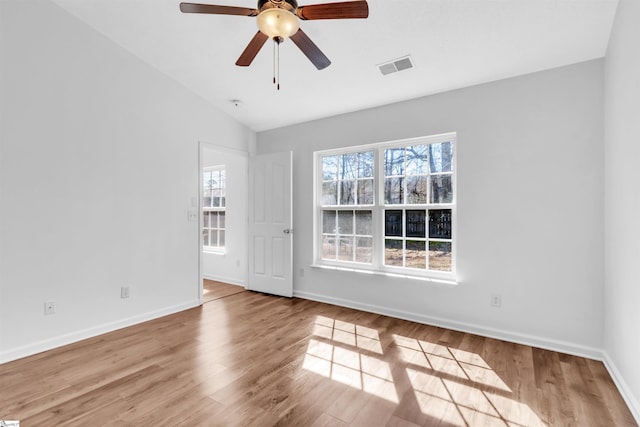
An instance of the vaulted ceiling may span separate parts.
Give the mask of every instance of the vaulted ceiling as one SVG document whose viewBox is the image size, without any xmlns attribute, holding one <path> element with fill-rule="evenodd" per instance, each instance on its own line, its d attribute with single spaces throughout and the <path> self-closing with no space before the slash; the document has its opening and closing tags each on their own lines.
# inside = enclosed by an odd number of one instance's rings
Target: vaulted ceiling
<svg viewBox="0 0 640 427">
<path fill-rule="evenodd" d="M 273 84 L 273 49 L 270 42 L 265 45 L 250 67 L 236 67 L 235 62 L 257 30 L 255 18 L 239 16 L 184 14 L 179 11 L 179 0 L 53 0 L 60 6 L 140 58 L 254 130 L 259 131 L 376 106 L 602 57 L 605 53 L 618 0 L 369 0 L 369 19 L 301 21 L 301 27 L 333 63 L 327 68 L 319 72 L 290 40 L 280 47 L 280 91 Z M 411 54 L 414 68 L 383 76 L 376 65 Z M 214 0 L 209 3 L 256 8 L 252 0 Z M 300 5 L 323 3 L 315 0 L 299 0 Z"/>
</svg>

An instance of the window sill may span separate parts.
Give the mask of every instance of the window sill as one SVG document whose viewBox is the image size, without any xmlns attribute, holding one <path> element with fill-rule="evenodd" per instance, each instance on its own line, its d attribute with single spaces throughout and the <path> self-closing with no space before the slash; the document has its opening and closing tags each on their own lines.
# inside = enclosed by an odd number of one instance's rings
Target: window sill
<svg viewBox="0 0 640 427">
<path fill-rule="evenodd" d="M 457 280 L 430 276 L 414 275 L 406 273 L 399 273 L 377 270 L 372 270 L 346 266 L 338 266 L 314 263 L 309 266 L 313 268 L 329 270 L 344 271 L 370 275 L 383 276 L 394 278 L 400 278 L 428 282 L 438 285 L 443 285 L 454 286 L 458 285 Z"/>
<path fill-rule="evenodd" d="M 206 248 L 207 247 L 203 248 L 203 253 L 207 254 L 218 255 L 226 255 L 226 250 L 224 249 L 216 249 Z"/>
</svg>

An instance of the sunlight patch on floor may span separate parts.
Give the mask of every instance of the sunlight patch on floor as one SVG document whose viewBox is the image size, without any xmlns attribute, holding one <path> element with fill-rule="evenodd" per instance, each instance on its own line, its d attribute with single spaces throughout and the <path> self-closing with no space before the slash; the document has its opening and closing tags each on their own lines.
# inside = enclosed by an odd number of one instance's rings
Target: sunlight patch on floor
<svg viewBox="0 0 640 427">
<path fill-rule="evenodd" d="M 377 330 L 350 323 L 328 318 L 322 316 L 318 316 L 314 325 L 313 335 L 345 344 L 380 354 L 383 354 Z"/>
<path fill-rule="evenodd" d="M 309 340 L 302 368 L 306 370 L 397 404 L 416 405 L 423 414 L 436 417 L 440 421 L 453 426 L 467 426 L 472 425 L 520 427 L 545 425 L 529 406 L 516 400 L 511 389 L 479 354 L 442 345 L 395 334 L 391 336 L 394 345 L 388 347 L 405 362 L 406 366 L 398 372 L 392 372 L 389 364 L 381 358 L 383 348 L 378 332 L 374 329 L 318 315 L 313 330 L 314 337 Z M 396 384 L 411 385 L 400 404 Z"/>
<path fill-rule="evenodd" d="M 446 421 L 454 425 L 511 426 L 541 426 L 545 425 L 529 406 L 509 397 L 513 392 L 482 357 L 478 354 L 416 339 L 395 335 L 393 337 L 400 355 L 408 365 L 406 372 L 413 389 L 416 401 L 424 414 L 439 413 L 446 417 Z"/>
<path fill-rule="evenodd" d="M 374 355 L 382 354 L 382 348 L 377 330 L 351 323 L 320 316 L 318 316 L 314 326 L 313 335 L 318 338 L 310 339 L 303 363 L 303 369 L 316 373 L 332 380 L 366 392 L 394 403 L 398 403 L 398 397 L 389 365 Z"/>
<path fill-rule="evenodd" d="M 397 404 L 398 400 L 389 364 L 375 357 L 341 347 L 311 339 L 303 363 L 302 368 L 335 381 L 366 392 Z"/>
<path fill-rule="evenodd" d="M 467 380 L 508 392 L 513 392 L 479 355 L 462 350 L 450 348 L 442 345 L 396 335 L 392 336 L 402 357 L 406 362 L 444 374 Z"/>
</svg>

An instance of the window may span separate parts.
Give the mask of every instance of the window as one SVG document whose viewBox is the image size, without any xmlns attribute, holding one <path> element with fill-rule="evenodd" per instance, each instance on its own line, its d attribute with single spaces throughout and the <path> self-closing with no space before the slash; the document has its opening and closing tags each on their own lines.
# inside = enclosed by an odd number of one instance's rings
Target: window
<svg viewBox="0 0 640 427">
<path fill-rule="evenodd" d="M 206 250 L 223 251 L 225 246 L 225 240 L 226 222 L 225 218 L 226 200 L 225 191 L 226 183 L 225 170 L 224 166 L 217 166 L 203 169 L 203 244 Z"/>
<path fill-rule="evenodd" d="M 453 278 L 455 270 L 455 180 L 454 155 L 455 133 L 437 136 L 316 153 L 318 173 L 316 177 L 316 263 L 323 265 L 348 266 L 355 268 L 421 276 Z"/>
<path fill-rule="evenodd" d="M 372 259 L 372 206 L 374 198 L 374 151 L 322 156 L 322 259 L 370 263 Z"/>
</svg>

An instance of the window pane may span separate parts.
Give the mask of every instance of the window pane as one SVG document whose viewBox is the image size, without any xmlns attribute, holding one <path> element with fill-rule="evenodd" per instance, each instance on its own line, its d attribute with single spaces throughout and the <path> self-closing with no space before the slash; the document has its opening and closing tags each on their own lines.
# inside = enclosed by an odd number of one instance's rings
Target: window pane
<svg viewBox="0 0 640 427">
<path fill-rule="evenodd" d="M 429 237 L 434 238 L 451 239 L 451 209 L 442 209 L 440 210 L 429 210 Z"/>
<path fill-rule="evenodd" d="M 406 259 L 406 267 L 425 269 L 426 267 L 426 241 L 409 241 L 409 239 L 406 243 L 406 249 L 405 253 Z"/>
<path fill-rule="evenodd" d="M 225 245 L 225 232 L 226 231 L 222 230 L 220 231 L 219 232 L 219 237 L 218 246 L 220 247 L 224 247 Z"/>
<path fill-rule="evenodd" d="M 451 142 L 442 142 L 444 143 L 430 144 L 430 169 L 432 173 L 452 171 L 453 145 Z"/>
<path fill-rule="evenodd" d="M 403 244 L 402 240 L 397 240 L 385 239 L 385 265 L 396 266 L 403 266 Z"/>
<path fill-rule="evenodd" d="M 214 247 L 218 246 L 217 236 L 217 232 L 215 230 L 211 230 L 209 238 L 210 238 L 209 243 L 210 241 L 209 246 L 213 246 Z"/>
<path fill-rule="evenodd" d="M 218 226 L 218 213 L 216 212 L 210 212 L 209 215 L 210 216 L 209 225 L 210 228 L 217 228 Z"/>
<path fill-rule="evenodd" d="M 206 227 L 204 228 L 209 227 L 209 212 L 204 212 L 203 217 L 203 226 Z"/>
<path fill-rule="evenodd" d="M 211 191 L 212 200 L 211 205 L 213 207 L 220 207 L 220 191 L 219 189 L 215 189 Z"/>
<path fill-rule="evenodd" d="M 339 156 L 326 156 L 322 158 L 322 166 L 323 180 L 326 181 L 333 180 L 337 180 L 338 176 L 338 162 Z"/>
<path fill-rule="evenodd" d="M 219 212 L 218 217 L 218 222 L 219 222 L 218 226 L 220 229 L 224 229 L 225 227 L 225 212 Z"/>
<path fill-rule="evenodd" d="M 208 230 L 203 230 L 203 245 L 206 246 L 210 246 L 209 235 L 209 230 L 207 229 Z"/>
<path fill-rule="evenodd" d="M 356 211 L 355 213 L 356 229 L 356 233 L 354 234 L 360 235 L 372 236 L 372 211 Z"/>
<path fill-rule="evenodd" d="M 212 176 L 211 172 L 204 172 L 203 175 L 203 187 L 205 194 L 209 192 L 212 188 Z"/>
<path fill-rule="evenodd" d="M 336 240 L 336 236 L 334 235 L 329 236 L 325 235 L 324 237 L 323 235 L 322 256 L 323 259 L 336 259 L 336 246 L 335 244 Z"/>
<path fill-rule="evenodd" d="M 203 200 L 203 207 L 212 207 L 212 199 L 210 191 L 209 192 L 205 192 Z"/>
<path fill-rule="evenodd" d="M 400 204 L 404 203 L 403 192 L 403 178 L 385 178 L 385 204 Z"/>
<path fill-rule="evenodd" d="M 340 165 L 340 174 L 338 178 L 340 180 L 351 180 L 356 178 L 356 153 L 350 154 L 343 154 Z"/>
<path fill-rule="evenodd" d="M 357 157 L 358 161 L 358 178 L 373 177 L 374 161 L 374 151 L 369 151 L 371 152 L 358 153 Z"/>
<path fill-rule="evenodd" d="M 353 217 L 354 219 L 353 211 L 338 211 L 338 234 L 353 234 Z"/>
<path fill-rule="evenodd" d="M 426 237 L 426 210 L 406 210 L 406 237 L 419 237 L 423 238 Z"/>
<path fill-rule="evenodd" d="M 429 242 L 429 269 L 433 270 L 444 271 L 451 271 L 451 259 L 452 255 L 451 248 L 451 243 L 447 242 Z"/>
<path fill-rule="evenodd" d="M 430 203 L 451 203 L 453 199 L 452 179 L 452 175 L 436 175 L 431 177 L 431 186 Z"/>
<path fill-rule="evenodd" d="M 394 176 L 403 175 L 404 171 L 404 148 L 396 148 L 392 149 L 384 149 L 384 168 L 385 176 Z"/>
<path fill-rule="evenodd" d="M 385 236 L 403 236 L 402 223 L 402 210 L 385 210 Z"/>
<path fill-rule="evenodd" d="M 407 204 L 423 204 L 427 203 L 427 177 L 425 176 L 416 177 L 412 176 L 409 176 L 406 178 L 407 182 Z"/>
<path fill-rule="evenodd" d="M 356 240 L 357 243 L 356 248 L 355 261 L 365 263 L 372 263 L 372 238 L 368 237 L 357 237 Z"/>
<path fill-rule="evenodd" d="M 323 182 L 323 205 L 337 205 L 337 182 Z"/>
<path fill-rule="evenodd" d="M 322 222 L 323 233 L 336 233 L 336 211 L 322 211 L 322 218 L 323 224 Z"/>
<path fill-rule="evenodd" d="M 354 238 L 349 236 L 339 236 L 338 239 L 339 243 L 338 252 L 338 259 L 346 261 L 353 261 L 353 256 Z"/>
<path fill-rule="evenodd" d="M 428 145 L 418 145 L 420 146 L 407 147 L 406 152 L 407 158 L 407 162 L 406 175 L 423 175 L 428 174 Z"/>
<path fill-rule="evenodd" d="M 355 187 L 355 181 L 353 180 L 351 181 L 340 181 L 340 205 L 351 205 L 355 204 L 355 193 L 354 195 Z"/>
<path fill-rule="evenodd" d="M 368 179 L 364 180 L 357 180 L 357 192 L 358 198 L 357 203 L 365 205 L 369 204 L 373 204 L 374 200 L 373 179 Z"/>
</svg>

